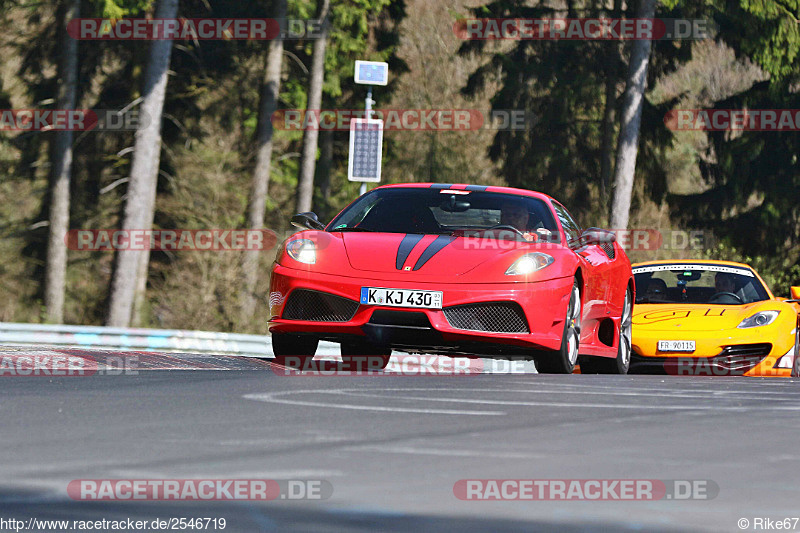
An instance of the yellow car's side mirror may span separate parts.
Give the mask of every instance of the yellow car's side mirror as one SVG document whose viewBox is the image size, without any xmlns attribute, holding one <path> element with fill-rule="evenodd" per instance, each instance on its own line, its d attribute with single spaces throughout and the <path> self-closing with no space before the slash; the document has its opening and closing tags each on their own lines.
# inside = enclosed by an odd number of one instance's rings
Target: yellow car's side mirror
<svg viewBox="0 0 800 533">
<path fill-rule="evenodd" d="M 791 286 L 791 299 L 795 299 L 796 300 L 800 299 L 800 287 L 793 286 L 792 288 Z"/>
</svg>

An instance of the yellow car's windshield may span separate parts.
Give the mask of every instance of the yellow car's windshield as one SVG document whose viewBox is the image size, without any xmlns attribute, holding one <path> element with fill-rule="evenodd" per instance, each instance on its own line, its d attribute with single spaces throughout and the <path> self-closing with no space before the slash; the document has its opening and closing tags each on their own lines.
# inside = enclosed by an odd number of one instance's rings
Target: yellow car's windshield
<svg viewBox="0 0 800 533">
<path fill-rule="evenodd" d="M 666 304 L 676 303 L 736 305 L 741 305 L 769 299 L 768 292 L 754 272 L 748 268 L 724 265 L 702 264 L 665 263 L 637 267 L 633 269 L 637 289 L 636 294 L 636 303 Z"/>
</svg>

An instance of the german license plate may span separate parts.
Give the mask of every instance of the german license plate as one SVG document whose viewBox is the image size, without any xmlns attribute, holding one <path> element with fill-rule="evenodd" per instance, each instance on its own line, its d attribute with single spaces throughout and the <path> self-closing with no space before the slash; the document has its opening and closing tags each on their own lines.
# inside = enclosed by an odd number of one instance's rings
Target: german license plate
<svg viewBox="0 0 800 533">
<path fill-rule="evenodd" d="M 443 293 L 440 291 L 427 291 L 417 290 L 361 287 L 361 294 L 360 303 L 367 305 L 375 305 L 401 307 L 427 308 L 442 309 L 442 297 Z"/>
<path fill-rule="evenodd" d="M 695 340 L 659 340 L 657 347 L 659 351 L 666 352 L 694 352 L 696 348 Z"/>
</svg>

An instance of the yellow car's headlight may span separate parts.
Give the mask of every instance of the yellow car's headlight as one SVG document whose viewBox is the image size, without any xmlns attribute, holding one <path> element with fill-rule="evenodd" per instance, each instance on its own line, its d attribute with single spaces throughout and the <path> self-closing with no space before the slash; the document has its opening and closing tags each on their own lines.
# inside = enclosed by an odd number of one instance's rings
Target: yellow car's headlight
<svg viewBox="0 0 800 533">
<path fill-rule="evenodd" d="M 771 324 L 778 316 L 780 312 L 778 311 L 761 311 L 743 320 L 737 327 L 738 328 L 742 329 L 765 326 Z"/>
</svg>

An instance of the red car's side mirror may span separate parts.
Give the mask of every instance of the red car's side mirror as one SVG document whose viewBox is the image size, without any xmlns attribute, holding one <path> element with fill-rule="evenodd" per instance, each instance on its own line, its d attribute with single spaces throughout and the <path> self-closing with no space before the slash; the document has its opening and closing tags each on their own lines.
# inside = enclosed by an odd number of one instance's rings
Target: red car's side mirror
<svg viewBox="0 0 800 533">
<path fill-rule="evenodd" d="M 320 222 L 316 214 L 312 212 L 305 212 L 294 215 L 291 219 L 291 224 L 297 228 L 304 229 L 323 230 L 326 226 Z"/>
<path fill-rule="evenodd" d="M 600 245 L 608 243 L 612 243 L 616 241 L 616 236 L 614 232 L 603 229 L 593 227 L 585 230 L 581 235 L 579 240 L 580 240 L 581 245 L 585 246 L 596 245 Z"/>
</svg>

